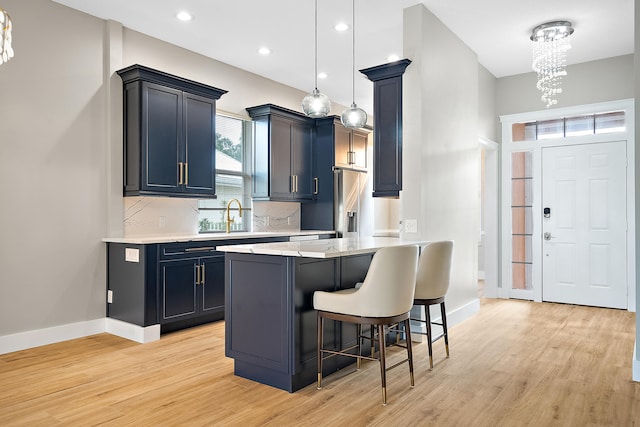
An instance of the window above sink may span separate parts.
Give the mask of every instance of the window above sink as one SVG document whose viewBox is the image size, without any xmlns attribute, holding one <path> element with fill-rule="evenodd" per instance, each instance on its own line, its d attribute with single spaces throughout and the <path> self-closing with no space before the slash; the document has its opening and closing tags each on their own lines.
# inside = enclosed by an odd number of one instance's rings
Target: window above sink
<svg viewBox="0 0 640 427">
<path fill-rule="evenodd" d="M 200 233 L 226 232 L 226 209 L 229 202 L 235 198 L 242 203 L 242 218 L 238 214 L 238 207 L 236 203 L 231 205 L 230 215 L 234 222 L 230 224 L 230 232 L 236 232 L 249 231 L 251 224 L 251 209 L 249 164 L 250 160 L 250 144 L 245 142 L 251 141 L 251 122 L 220 113 L 216 115 L 216 189 L 217 199 L 198 200 L 198 229 Z"/>
</svg>

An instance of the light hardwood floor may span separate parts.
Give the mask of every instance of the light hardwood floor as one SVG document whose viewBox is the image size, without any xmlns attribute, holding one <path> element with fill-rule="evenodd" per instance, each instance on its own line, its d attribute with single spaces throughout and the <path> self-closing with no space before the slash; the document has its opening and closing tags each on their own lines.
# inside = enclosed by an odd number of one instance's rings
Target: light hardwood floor
<svg viewBox="0 0 640 427">
<path fill-rule="evenodd" d="M 635 333 L 634 314 L 625 311 L 510 300 L 482 300 L 480 314 L 450 329 L 451 358 L 445 359 L 441 340 L 434 347 L 435 367 L 429 372 L 425 343 L 413 346 L 416 359 L 416 388 L 410 389 L 406 364 L 388 372 L 388 407 L 381 406 L 378 366 L 366 361 L 359 372 L 338 373 L 326 378 L 322 391 L 311 386 L 292 394 L 233 376 L 233 361 L 224 357 L 224 326 L 222 322 L 165 335 L 159 341 L 141 345 L 107 334 L 103 334 L 0 356 L 0 426 L 130 426 L 193 426 L 210 425 L 233 426 L 296 426 L 623 426 L 640 425 L 640 384 L 631 381 L 631 363 Z M 390 363 L 404 351 L 389 350 Z"/>
</svg>

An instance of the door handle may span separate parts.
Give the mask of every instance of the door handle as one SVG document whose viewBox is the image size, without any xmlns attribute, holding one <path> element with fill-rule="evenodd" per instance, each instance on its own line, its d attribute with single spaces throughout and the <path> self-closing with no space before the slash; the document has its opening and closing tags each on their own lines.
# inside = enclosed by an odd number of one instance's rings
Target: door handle
<svg viewBox="0 0 640 427">
<path fill-rule="evenodd" d="M 317 195 L 319 191 L 319 181 L 318 177 L 314 177 L 314 181 L 315 187 L 314 195 Z"/>
<path fill-rule="evenodd" d="M 544 232 L 544 236 L 543 234 L 544 240 L 550 241 L 548 240 L 551 240 L 553 238 L 555 238 L 555 236 L 552 236 L 550 232 Z"/>
</svg>

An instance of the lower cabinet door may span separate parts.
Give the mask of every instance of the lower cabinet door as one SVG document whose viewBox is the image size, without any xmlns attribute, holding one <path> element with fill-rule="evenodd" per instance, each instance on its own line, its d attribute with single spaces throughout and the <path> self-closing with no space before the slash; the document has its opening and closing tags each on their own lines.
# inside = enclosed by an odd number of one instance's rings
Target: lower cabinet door
<svg viewBox="0 0 640 427">
<path fill-rule="evenodd" d="M 198 259 L 183 259 L 185 260 L 167 261 L 159 262 L 160 266 L 161 320 L 163 322 L 179 320 L 185 318 L 195 316 L 198 314 L 196 279 L 196 270 L 199 263 Z"/>
<path fill-rule="evenodd" d="M 225 297 L 225 275 L 224 271 L 225 265 L 225 257 L 224 255 L 212 257 L 201 258 L 200 263 L 200 268 L 202 272 L 203 282 L 199 287 L 202 297 L 202 304 L 201 308 L 203 313 L 219 311 L 224 311 Z"/>
</svg>

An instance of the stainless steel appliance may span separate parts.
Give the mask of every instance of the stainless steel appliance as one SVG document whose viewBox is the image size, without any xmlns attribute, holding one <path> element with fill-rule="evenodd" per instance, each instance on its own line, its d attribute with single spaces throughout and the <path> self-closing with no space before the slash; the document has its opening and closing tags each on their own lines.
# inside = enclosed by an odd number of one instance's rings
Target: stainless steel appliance
<svg viewBox="0 0 640 427">
<path fill-rule="evenodd" d="M 367 188 L 367 173 L 359 171 L 343 169 L 334 169 L 334 204 L 335 210 L 334 215 L 337 237 L 351 237 L 368 235 L 370 234 L 367 230 L 367 215 L 364 208 Z"/>
</svg>

